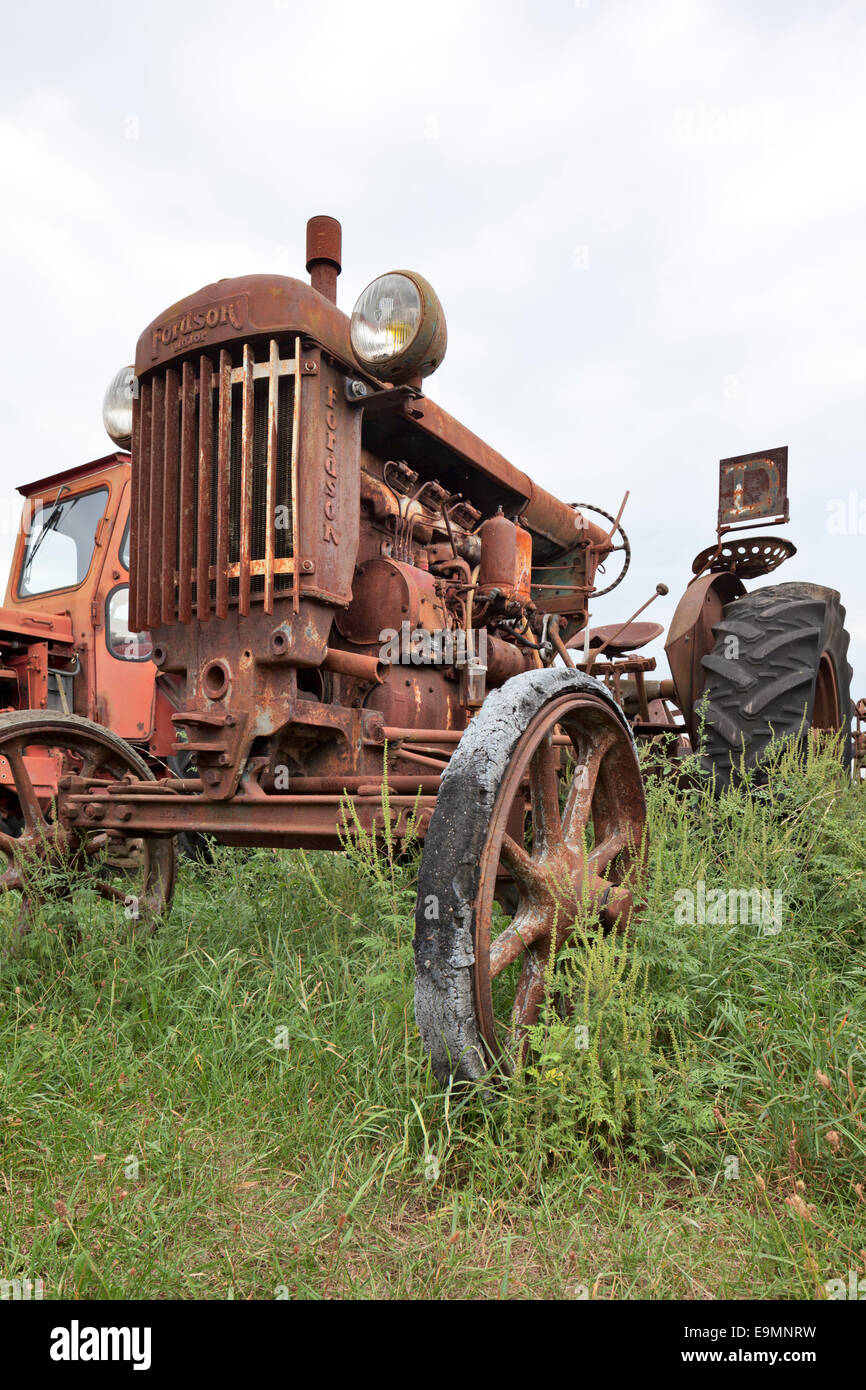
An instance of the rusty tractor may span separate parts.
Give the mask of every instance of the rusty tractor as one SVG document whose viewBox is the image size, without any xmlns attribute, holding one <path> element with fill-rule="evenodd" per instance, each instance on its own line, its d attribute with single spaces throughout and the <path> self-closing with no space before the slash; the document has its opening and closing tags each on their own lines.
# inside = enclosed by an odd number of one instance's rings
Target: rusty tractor
<svg viewBox="0 0 866 1390">
<path fill-rule="evenodd" d="M 724 460 L 717 541 L 698 559 L 668 636 L 671 679 L 653 682 L 654 659 L 639 653 L 662 629 L 637 619 L 591 628 L 589 607 L 618 584 L 631 556 L 621 514 L 557 499 L 424 395 L 423 381 L 442 361 L 447 335 L 441 304 L 422 275 L 398 269 L 372 281 L 347 317 L 335 305 L 342 237 L 337 221 L 316 216 L 306 228 L 309 282 L 261 273 L 208 285 L 159 314 L 141 335 L 124 389 L 132 392 L 131 632 L 151 631 L 156 669 L 177 684 L 174 754 L 195 755 L 194 774 L 155 780 L 136 751 L 70 712 L 0 718 L 0 745 L 25 815 L 22 834 L 4 842 L 27 913 L 41 890 L 30 866 L 58 856 L 129 903 L 149 925 L 168 912 L 174 878 L 172 839 L 181 831 L 207 832 L 226 844 L 340 849 L 351 799 L 352 821 L 370 834 L 423 839 L 416 914 L 416 1019 L 437 1076 L 472 1080 L 512 1064 L 541 1008 L 546 980 L 575 920 L 621 931 L 630 921 L 645 850 L 645 799 L 635 737 L 658 738 L 680 753 L 695 745 L 702 716 L 710 733 L 703 757 L 722 782 L 732 774 L 733 754 L 757 766 L 771 734 L 847 728 L 850 712 L 843 613 L 833 590 L 797 584 L 745 593 L 744 580 L 770 571 L 794 549 L 788 542 L 737 535 L 744 524 L 787 519 L 785 451 Z M 54 758 L 59 792 L 48 809 L 28 778 L 28 760 Z M 101 867 L 110 853 L 136 859 L 137 887 Z"/>
</svg>

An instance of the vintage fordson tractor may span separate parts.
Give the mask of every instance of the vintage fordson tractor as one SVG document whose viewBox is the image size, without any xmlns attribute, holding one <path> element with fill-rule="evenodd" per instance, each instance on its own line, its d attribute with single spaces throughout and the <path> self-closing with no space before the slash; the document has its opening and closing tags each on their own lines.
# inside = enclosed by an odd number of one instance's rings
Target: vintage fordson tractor
<svg viewBox="0 0 866 1390">
<path fill-rule="evenodd" d="M 39 867 L 53 861 L 150 923 L 168 910 L 174 879 L 174 835 L 207 831 L 225 844 L 340 848 L 349 818 L 371 833 L 424 838 L 416 918 L 416 1018 L 437 1075 L 472 1079 L 509 1060 L 538 1016 L 549 972 L 576 919 L 619 930 L 628 923 L 645 847 L 645 801 L 633 734 L 648 733 L 685 747 L 707 679 L 724 740 L 762 745 L 766 710 L 778 711 L 785 686 L 789 721 L 840 727 L 849 715 L 837 595 L 768 599 L 737 626 L 743 572 L 764 572 L 778 542 L 761 542 L 747 557 L 720 534 L 680 605 L 671 638 L 673 681 L 648 682 L 654 663 L 636 650 L 661 629 L 632 622 L 591 630 L 587 621 L 604 561 L 630 558 L 620 518 L 551 496 L 422 393 L 422 380 L 441 362 L 447 337 L 441 306 L 426 279 L 408 270 L 382 275 L 361 294 L 350 319 L 335 307 L 341 228 L 322 216 L 308 223 L 307 264 L 312 282 L 259 274 L 209 285 L 160 314 L 140 337 L 132 372 L 131 629 L 151 631 L 155 666 L 178 685 L 175 753 L 194 760 L 186 775 L 158 782 L 134 750 L 73 714 L 0 717 L 0 744 L 22 804 L 23 831 L 1 845 L 11 860 L 5 886 L 17 889 L 28 921 L 40 896 Z M 780 496 L 780 459 L 761 455 L 728 471 L 738 521 L 769 515 Z M 60 760 L 59 796 L 49 807 L 28 780 L 26 759 L 40 755 Z M 718 624 L 747 646 L 739 678 L 717 670 Z M 778 675 L 776 694 L 758 710 L 751 675 L 762 660 Z M 786 686 L 789 629 L 800 675 Z"/>
</svg>

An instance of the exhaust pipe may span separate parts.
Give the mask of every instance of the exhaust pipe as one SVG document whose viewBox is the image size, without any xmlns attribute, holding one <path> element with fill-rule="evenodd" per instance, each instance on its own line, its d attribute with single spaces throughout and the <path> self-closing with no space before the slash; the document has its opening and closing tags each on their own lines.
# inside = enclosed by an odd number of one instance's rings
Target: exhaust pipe
<svg viewBox="0 0 866 1390">
<path fill-rule="evenodd" d="M 336 292 L 337 278 L 341 270 L 341 223 L 330 216 L 320 215 L 308 219 L 306 234 L 306 268 L 309 274 L 312 288 L 321 294 L 332 303 L 336 304 L 337 296 Z"/>
</svg>

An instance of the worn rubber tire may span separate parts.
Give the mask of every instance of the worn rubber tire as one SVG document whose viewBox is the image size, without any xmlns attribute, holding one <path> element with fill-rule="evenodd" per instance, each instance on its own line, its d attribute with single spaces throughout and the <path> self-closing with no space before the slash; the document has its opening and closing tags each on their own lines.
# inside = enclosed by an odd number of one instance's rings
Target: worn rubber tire
<svg viewBox="0 0 866 1390">
<path fill-rule="evenodd" d="M 730 785 L 742 763 L 761 779 L 760 765 L 773 738 L 797 738 L 805 745 L 813 719 L 819 667 L 823 654 L 829 658 L 835 674 L 842 724 L 849 730 L 843 742 L 843 757 L 847 765 L 851 756 L 850 719 L 850 685 L 852 670 L 847 660 L 849 636 L 845 627 L 845 612 L 837 591 L 810 583 L 790 583 L 766 587 L 744 595 L 727 605 L 713 631 L 718 640 L 712 652 L 701 660 L 707 675 L 705 690 L 708 697 L 702 755 L 703 771 L 714 775 L 719 791 Z M 726 655 L 733 637 L 739 644 L 736 658 Z M 695 707 L 700 719 L 701 701 Z"/>
<path fill-rule="evenodd" d="M 434 814 L 426 835 L 419 874 L 415 939 L 415 1018 L 438 1081 L 480 1081 L 489 1073 L 491 1064 L 478 1028 L 474 992 L 475 901 L 480 863 L 499 788 L 517 744 L 532 718 L 548 703 L 567 692 L 591 693 L 615 710 L 633 745 L 632 733 L 619 706 L 601 683 L 580 671 L 558 667 L 519 674 L 492 691 L 462 737 L 442 777 Z M 438 899 L 438 919 L 429 921 L 424 911 L 431 895 Z"/>
<path fill-rule="evenodd" d="M 55 723 L 59 734 L 68 729 L 79 729 L 83 734 L 98 737 L 135 765 L 143 780 L 155 781 L 154 775 L 149 769 L 136 749 L 124 739 L 109 729 L 82 716 L 51 710 L 13 710 L 0 714 L 0 728 L 15 726 L 26 728 L 28 724 L 40 726 Z"/>
</svg>

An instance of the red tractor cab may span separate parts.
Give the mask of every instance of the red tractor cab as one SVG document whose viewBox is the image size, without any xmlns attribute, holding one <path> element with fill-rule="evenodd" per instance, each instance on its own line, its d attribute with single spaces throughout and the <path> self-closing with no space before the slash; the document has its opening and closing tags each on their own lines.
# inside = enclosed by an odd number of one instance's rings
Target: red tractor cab
<svg viewBox="0 0 866 1390">
<path fill-rule="evenodd" d="M 129 629 L 129 552 L 130 456 L 121 451 L 19 487 L 25 500 L 0 622 L 0 711 L 53 711 L 84 716 L 132 743 L 151 760 L 166 757 L 176 736 L 170 722 L 172 708 L 164 678 L 156 679 L 150 636 Z M 25 752 L 36 794 L 41 803 L 55 795 L 57 771 L 45 757 Z M 0 788 L 9 787 L 8 801 L 17 800 L 8 759 L 0 756 Z M 17 807 L 3 806 L 4 818 L 14 817 Z"/>
</svg>

